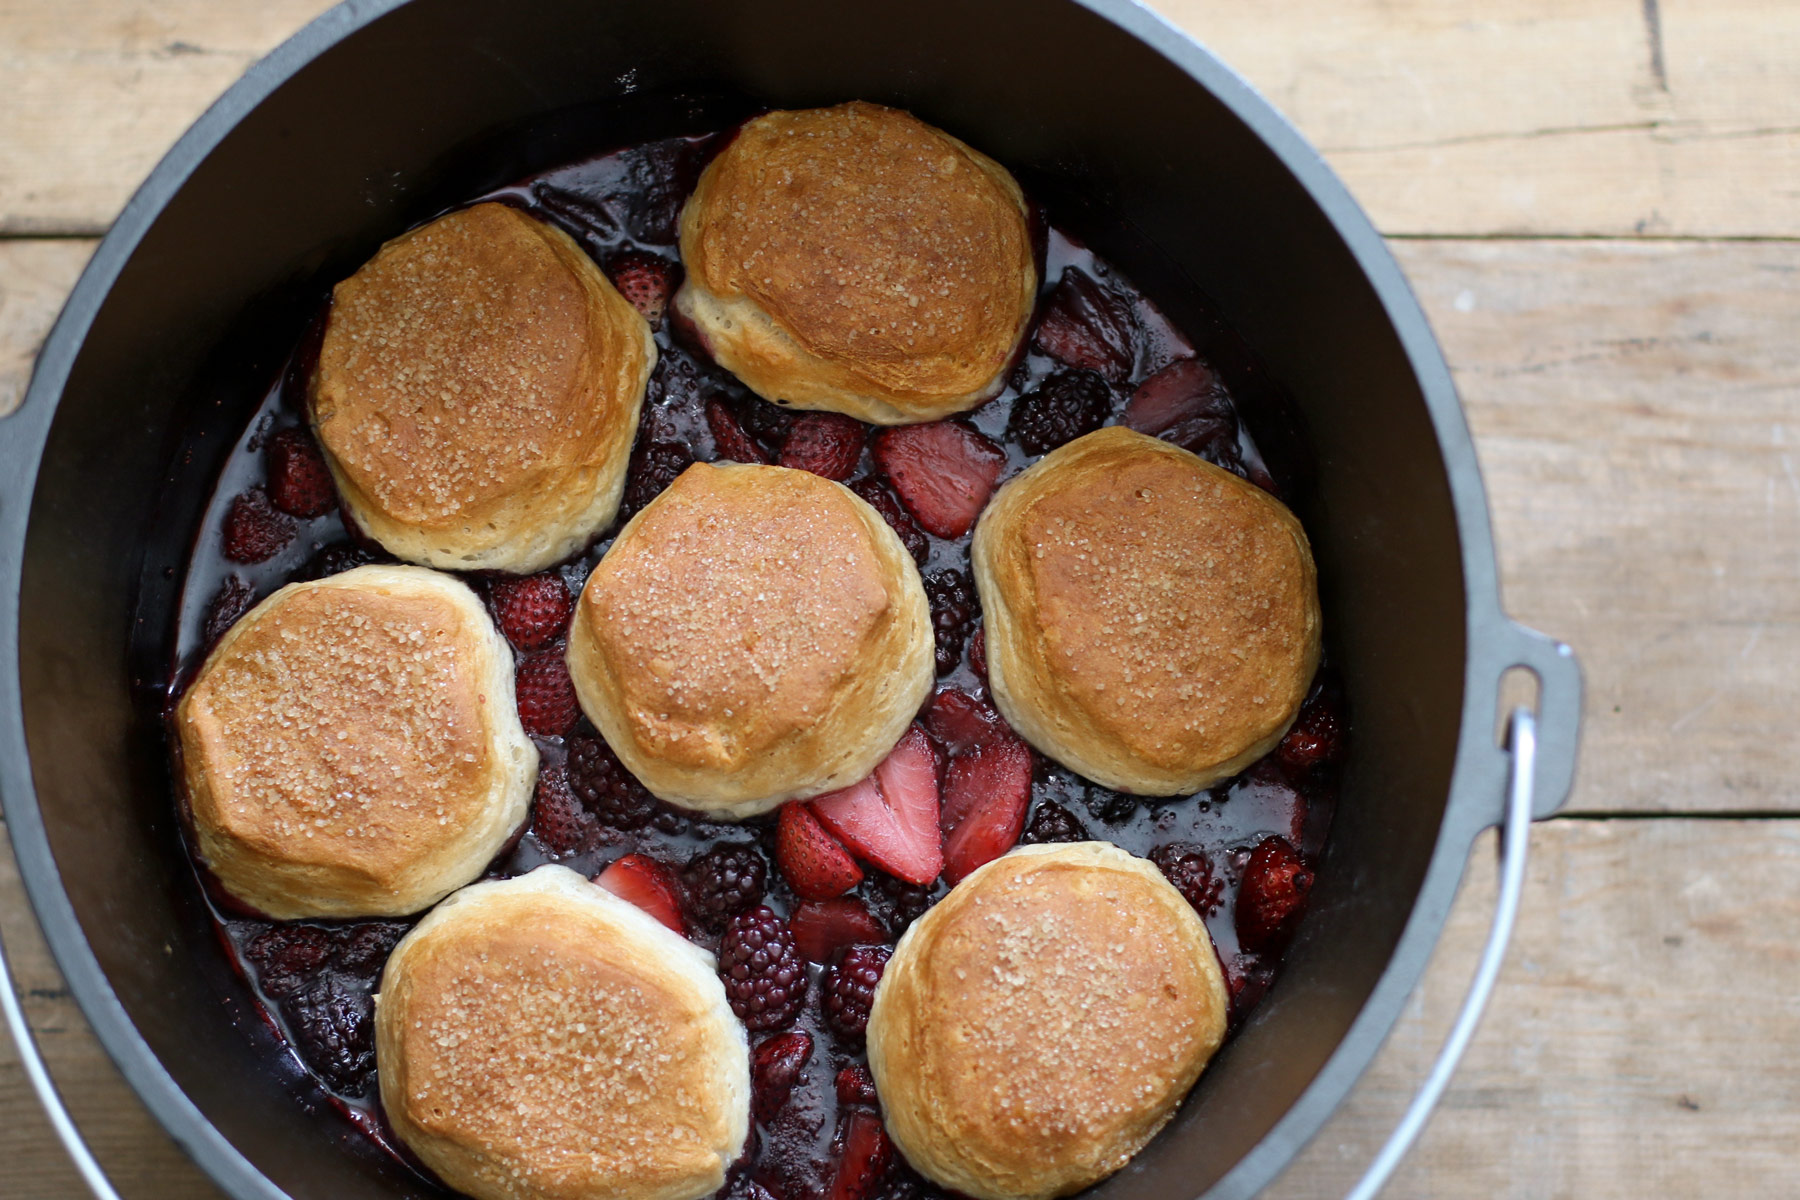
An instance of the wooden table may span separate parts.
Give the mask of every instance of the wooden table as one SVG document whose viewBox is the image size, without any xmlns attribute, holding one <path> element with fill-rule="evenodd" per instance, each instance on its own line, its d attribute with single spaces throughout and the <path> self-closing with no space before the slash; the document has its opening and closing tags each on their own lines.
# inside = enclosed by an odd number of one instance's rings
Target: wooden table
<svg viewBox="0 0 1800 1200">
<path fill-rule="evenodd" d="M 1800 2 L 1757 0 L 1157 0 L 1166 12 L 1247 75 L 1319 146 L 1386 232 L 1441 336 L 1470 414 L 1493 505 L 1508 605 L 1519 618 L 1573 642 L 1588 668 L 1585 754 L 1569 812 L 1537 830 L 1524 919 L 1487 1021 L 1441 1110 L 1387 1194 L 1394 1197 L 1771 1197 L 1800 1193 L 1800 456 Z M 247 66 L 324 6 L 321 0 L 0 0 L 0 413 L 17 403 L 34 353 L 99 235 L 169 142 Z M 98 1049 L 38 940 L 9 860 L 0 866 L 0 917 L 37 1031 L 83 1127 L 129 1197 L 213 1197 L 215 1193 L 147 1115 Z M 1284 1198 L 1340 1196 L 1397 1116 L 1433 1054 L 1473 965 L 1493 897 L 1492 853 L 1478 852 L 1438 954 L 1398 1030 L 1345 1107 L 1271 1193 Z M 25 1200 L 80 1194 L 7 1046 L 0 1049 L 0 1195 Z"/>
</svg>

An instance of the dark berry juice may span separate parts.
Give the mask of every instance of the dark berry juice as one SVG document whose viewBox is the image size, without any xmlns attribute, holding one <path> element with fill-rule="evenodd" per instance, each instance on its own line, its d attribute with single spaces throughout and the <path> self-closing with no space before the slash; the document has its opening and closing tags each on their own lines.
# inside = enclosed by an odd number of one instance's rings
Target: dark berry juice
<svg viewBox="0 0 1800 1200">
<path fill-rule="evenodd" d="M 867 998 L 888 949 L 948 888 L 943 881 L 916 887 L 868 865 L 848 894 L 826 901 L 802 901 L 775 861 L 776 814 L 737 823 L 709 821 L 658 802 L 624 769 L 585 719 L 551 730 L 526 713 L 543 765 L 529 825 L 487 872 L 500 879 L 555 861 L 595 878 L 615 862 L 667 898 L 690 939 L 716 952 L 730 922 L 746 937 L 785 926 L 803 966 L 770 1002 L 788 1006 L 751 1031 L 755 1130 L 724 1191 L 765 1200 L 818 1200 L 828 1195 L 847 1148 L 879 1114 L 862 1047 Z M 971 734 L 1000 721 L 987 699 L 980 608 L 971 578 L 969 537 L 936 538 L 916 521 L 871 452 L 873 430 L 840 416 L 796 439 L 795 426 L 820 419 L 759 400 L 687 340 L 656 304 L 678 285 L 677 215 L 719 135 L 654 141 L 564 165 L 477 198 L 516 204 L 568 231 L 654 322 L 660 358 L 650 381 L 619 520 L 583 554 L 549 571 L 575 597 L 619 526 L 691 463 L 728 459 L 803 465 L 838 477 L 888 518 L 920 565 L 937 637 L 939 691 L 920 718 L 942 773 L 953 769 Z M 1328 830 L 1347 730 L 1340 691 L 1324 670 L 1279 749 L 1234 778 L 1193 796 L 1147 799 L 1105 789 L 1034 753 L 1024 843 L 1106 839 L 1155 862 L 1205 919 L 1226 973 L 1234 1029 L 1269 988 Z M 1295 482 L 1276 476 L 1239 418 L 1248 387 L 1239 361 L 1208 361 L 1130 282 L 1040 215 L 1042 294 L 1028 343 L 1000 396 L 957 421 L 1004 458 L 1002 483 L 1047 451 L 1104 424 L 1123 423 L 1178 444 L 1286 499 Z M 260 599 L 284 584 L 391 559 L 316 497 L 316 451 L 306 439 L 303 395 L 323 320 L 315 320 L 254 413 L 216 483 L 186 574 L 169 689 L 170 707 L 219 635 Z M 236 907 L 194 863 L 224 940 L 272 1026 L 338 1110 L 402 1162 L 411 1160 L 388 1132 L 376 1095 L 371 995 L 385 958 L 412 922 L 267 922 Z M 522 685 L 532 671 L 554 675 L 563 651 L 560 630 L 514 631 L 506 585 L 469 575 L 515 643 Z M 896 1198 L 935 1191 L 897 1161 L 878 1190 Z"/>
</svg>

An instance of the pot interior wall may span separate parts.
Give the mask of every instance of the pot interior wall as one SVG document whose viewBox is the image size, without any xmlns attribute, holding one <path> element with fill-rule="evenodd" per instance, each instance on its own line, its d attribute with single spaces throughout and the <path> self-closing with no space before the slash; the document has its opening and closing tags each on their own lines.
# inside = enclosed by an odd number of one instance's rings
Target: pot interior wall
<svg viewBox="0 0 1800 1200">
<path fill-rule="evenodd" d="M 295 1103 L 306 1084 L 269 1076 L 271 1040 L 214 943 L 178 845 L 158 720 L 178 573 L 213 472 L 319 288 L 352 269 L 375 245 L 448 199 L 586 148 L 711 123 L 718 105 L 638 101 L 593 108 L 626 92 L 684 87 L 790 106 L 861 97 L 907 106 L 1013 166 L 1103 252 L 1189 323 L 1178 297 L 1203 287 L 1292 395 L 1317 457 L 1314 487 L 1301 503 L 1322 567 L 1330 648 L 1349 684 L 1357 740 L 1315 905 L 1272 997 L 1212 1068 L 1170 1131 L 1103 1192 L 1173 1200 L 1203 1193 L 1270 1130 L 1338 1045 L 1391 954 L 1413 904 L 1443 816 L 1462 703 L 1465 607 L 1456 524 L 1442 458 L 1414 375 L 1387 317 L 1348 248 L 1274 155 L 1225 106 L 1147 46 L 1073 3 L 1018 0 L 867 6 L 820 2 L 494 5 L 465 0 L 418 0 L 325 51 L 244 118 L 201 164 L 145 236 L 95 321 L 60 405 L 32 508 L 21 607 L 22 686 L 36 788 L 61 877 L 93 950 L 141 1035 L 194 1104 L 270 1179 L 295 1198 L 418 1195 L 421 1189 L 350 1136 L 344 1123 Z M 1254 428 L 1292 419 L 1273 401 L 1246 414 Z"/>
</svg>

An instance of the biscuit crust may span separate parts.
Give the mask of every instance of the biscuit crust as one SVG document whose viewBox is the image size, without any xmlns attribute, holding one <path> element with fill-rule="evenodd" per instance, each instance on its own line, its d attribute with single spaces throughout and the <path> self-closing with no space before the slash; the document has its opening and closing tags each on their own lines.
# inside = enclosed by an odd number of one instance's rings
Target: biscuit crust
<svg viewBox="0 0 1800 1200">
<path fill-rule="evenodd" d="M 1069 442 L 1007 483 L 984 512 L 974 536 L 973 563 L 986 621 L 990 687 L 1002 714 L 1039 750 L 1081 774 L 1116 790 L 1149 795 L 1185 795 L 1236 773 L 1274 747 L 1296 716 L 1320 660 L 1321 619 L 1315 569 L 1306 535 L 1292 512 L 1259 488 L 1177 447 L 1121 427 L 1109 427 Z"/>
<path fill-rule="evenodd" d="M 747 1036 L 728 1004 L 711 955 L 567 868 L 548 864 L 521 878 L 474 884 L 446 900 L 400 942 L 385 968 L 376 1005 L 375 1032 L 381 1099 L 397 1135 L 452 1188 L 481 1200 L 695 1200 L 718 1189 L 747 1137 L 750 1095 Z"/>
<path fill-rule="evenodd" d="M 525 818 L 537 770 L 537 752 L 520 725 L 514 705 L 512 655 L 479 600 L 465 584 L 436 572 L 409 566 L 366 566 L 317 581 L 287 585 L 256 606 L 221 638 L 176 709 L 182 774 L 199 856 L 234 897 L 276 919 L 398 916 L 420 911 L 479 875 Z"/>
<path fill-rule="evenodd" d="M 569 557 L 613 520 L 618 508 L 647 382 L 657 357 L 649 326 L 569 235 L 510 206 L 490 201 L 446 215 L 394 239 L 335 289 L 310 394 L 312 420 L 343 500 L 358 523 L 388 550 L 408 561 L 455 570 L 492 569 L 528 573 Z"/>
<path fill-rule="evenodd" d="M 869 1059 L 890 1133 L 910 1164 L 936 1183 L 982 1200 L 1031 1200 L 1072 1194 L 1123 1167 L 1165 1124 L 1224 1039 L 1228 996 L 1209 935 L 1199 917 L 1154 866 L 1106 842 L 1021 847 L 973 872 L 905 933 L 877 988 L 868 1028 Z"/>
<path fill-rule="evenodd" d="M 625 764 L 653 793 L 672 804 L 738 818 L 848 785 L 866 776 L 897 742 L 929 693 L 934 677 L 933 638 L 923 585 L 912 559 L 884 519 L 846 487 L 808 472 L 768 466 L 696 464 L 629 522 L 587 581 L 571 628 L 568 661 L 583 709 Z"/>
<path fill-rule="evenodd" d="M 688 276 L 675 307 L 695 323 L 714 358 L 765 398 L 796 407 L 839 411 L 876 424 L 920 423 L 970 409 L 998 393 L 1032 316 L 1038 281 L 1026 206 L 1017 184 L 1003 167 L 951 136 L 900 110 L 856 101 L 826 109 L 772 112 L 748 122 L 705 170 L 681 217 L 681 249 Z"/>
</svg>

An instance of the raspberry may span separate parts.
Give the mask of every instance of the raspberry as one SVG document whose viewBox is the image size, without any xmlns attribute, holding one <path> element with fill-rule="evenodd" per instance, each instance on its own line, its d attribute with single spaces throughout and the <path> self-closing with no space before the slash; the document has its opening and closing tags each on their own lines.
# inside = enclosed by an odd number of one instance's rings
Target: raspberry
<svg viewBox="0 0 1800 1200">
<path fill-rule="evenodd" d="M 561 646 L 520 659 L 515 670 L 515 687 L 517 707 L 522 725 L 528 734 L 550 738 L 563 736 L 574 725 L 579 715 L 578 701 Z"/>
<path fill-rule="evenodd" d="M 927 574 L 923 580 L 930 607 L 936 638 L 936 670 L 940 676 L 954 669 L 960 659 L 964 644 L 970 633 L 972 625 L 981 612 L 978 594 L 968 574 L 952 567 Z"/>
<path fill-rule="evenodd" d="M 837 1075 L 835 1083 L 839 1104 L 844 1107 L 861 1106 L 875 1109 L 879 1103 L 875 1084 L 868 1066 L 858 1063 L 852 1063 L 842 1068 Z"/>
<path fill-rule="evenodd" d="M 269 482 L 268 495 L 277 509 L 297 517 L 311 518 L 323 515 L 337 503 L 334 486 L 321 450 L 306 430 L 295 427 L 281 430 L 271 436 L 265 450 Z"/>
<path fill-rule="evenodd" d="M 374 1065 L 374 1044 L 371 1000 L 367 993 L 353 993 L 331 977 L 323 977 L 281 1001 L 281 1009 L 288 1023 L 296 1048 L 304 1062 L 332 1088 L 344 1094 L 359 1095 L 367 1088 Z"/>
<path fill-rule="evenodd" d="M 1054 373 L 1036 389 L 1016 400 L 1008 422 L 1008 434 L 1029 454 L 1044 454 L 1102 426 L 1110 412 L 1113 398 L 1105 379 L 1094 370 L 1072 369 Z"/>
<path fill-rule="evenodd" d="M 1210 859 L 1197 847 L 1184 843 L 1170 843 L 1154 848 L 1148 857 L 1200 915 L 1207 916 L 1216 912 L 1223 898 L 1224 881 L 1216 876 Z"/>
<path fill-rule="evenodd" d="M 332 957 L 333 947 L 329 933 L 317 927 L 302 925 L 273 925 L 254 936 L 244 947 L 244 955 L 256 969 L 258 983 L 264 992 L 277 999 L 296 994 L 305 984 L 309 976 L 323 968 Z"/>
<path fill-rule="evenodd" d="M 1032 816 L 1020 839 L 1021 844 L 1071 843 L 1088 840 L 1088 835 L 1077 819 L 1067 808 L 1053 802 L 1046 801 L 1039 806 Z"/>
<path fill-rule="evenodd" d="M 489 586 L 490 603 L 500 630 L 516 648 L 522 651 L 536 650 L 562 634 L 574 610 L 575 600 L 558 572 L 546 572 L 522 578 L 496 578 Z"/>
<path fill-rule="evenodd" d="M 762 854 L 752 845 L 722 845 L 697 856 L 689 862 L 681 875 L 688 909 L 696 924 L 709 929 L 719 929 L 733 916 L 759 903 L 767 886 L 767 864 Z"/>
<path fill-rule="evenodd" d="M 206 647 L 211 647 L 255 605 L 255 589 L 247 582 L 235 576 L 227 578 L 211 602 L 203 629 L 203 641 Z"/>
<path fill-rule="evenodd" d="M 649 441 L 641 444 L 633 453 L 620 516 L 628 519 L 649 504 L 695 461 L 693 454 L 684 444 L 668 441 Z"/>
<path fill-rule="evenodd" d="M 1257 953 L 1279 950 L 1289 937 L 1310 893 L 1315 878 L 1292 845 L 1280 837 L 1268 837 L 1256 846 L 1244 871 L 1235 914 L 1235 924 L 1240 944 L 1245 950 Z"/>
<path fill-rule="evenodd" d="M 381 969 L 393 949 L 410 928 L 404 923 L 383 921 L 356 925 L 340 932 L 336 955 L 337 966 L 348 972 L 362 974 Z"/>
<path fill-rule="evenodd" d="M 543 850 L 553 857 L 562 857 L 577 852 L 585 846 L 594 830 L 595 820 L 580 804 L 570 786 L 566 770 L 561 764 L 550 764 L 541 769 L 538 777 L 531 815 L 531 829 Z"/>
<path fill-rule="evenodd" d="M 850 488 L 881 515 L 893 529 L 917 565 L 924 565 L 929 555 L 929 543 L 925 534 L 893 493 L 878 480 L 872 477 L 865 477 L 848 484 Z"/>
<path fill-rule="evenodd" d="M 804 1032 L 790 1032 L 774 1035 L 757 1044 L 751 1054 L 752 1103 L 757 1122 L 767 1124 L 785 1106 L 795 1085 L 803 1079 L 803 1071 L 812 1054 L 813 1042 L 811 1035 Z"/>
<path fill-rule="evenodd" d="M 806 998 L 807 971 L 785 922 L 765 905 L 737 915 L 727 923 L 718 951 L 719 970 L 730 1006 L 750 1032 L 774 1030 L 792 1023 Z"/>
<path fill-rule="evenodd" d="M 604 825 L 621 831 L 641 829 L 657 811 L 657 801 L 626 768 L 603 740 L 591 734 L 578 734 L 570 740 L 568 756 L 568 773 L 573 790 L 584 806 Z"/>
<path fill-rule="evenodd" d="M 931 888 L 913 885 L 871 867 L 868 873 L 866 900 L 869 908 L 895 941 L 933 904 Z"/>
<path fill-rule="evenodd" d="M 855 946 L 847 950 L 838 965 L 828 970 L 823 983 L 823 1011 L 826 1024 L 843 1042 L 859 1045 L 865 1036 L 874 993 L 892 953 L 888 946 Z"/>
<path fill-rule="evenodd" d="M 267 495 L 261 488 L 252 488 L 236 497 L 231 504 L 224 523 L 222 538 L 222 552 L 231 561 L 249 564 L 264 562 L 284 549 L 296 537 L 297 527 L 293 518 L 271 506 Z"/>
<path fill-rule="evenodd" d="M 362 566 L 387 560 L 386 556 L 377 551 L 353 542 L 340 542 L 324 547 L 313 556 L 295 578 L 302 580 L 321 579 Z"/>
</svg>

